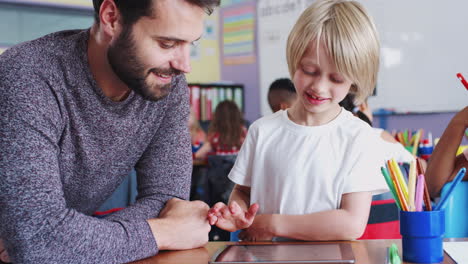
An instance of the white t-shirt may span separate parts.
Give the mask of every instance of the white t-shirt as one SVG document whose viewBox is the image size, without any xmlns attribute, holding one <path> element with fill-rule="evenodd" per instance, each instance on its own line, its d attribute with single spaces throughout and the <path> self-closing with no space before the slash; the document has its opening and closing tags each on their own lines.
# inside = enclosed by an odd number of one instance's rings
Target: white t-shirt
<svg viewBox="0 0 468 264">
<path fill-rule="evenodd" d="M 341 199 L 343 194 L 355 192 L 369 191 L 375 194 L 388 191 L 384 178 L 380 173 L 380 168 L 384 163 L 382 156 L 375 147 L 378 139 L 370 126 L 342 108 L 341 113 L 333 120 L 325 125 L 317 126 L 303 126 L 290 121 L 286 111 L 280 111 L 260 119 L 253 123 L 250 127 L 247 136 L 239 153 L 235 164 L 228 177 L 237 184 L 251 187 L 251 203 L 260 203 L 259 214 L 306 214 L 340 208 Z"/>
<path fill-rule="evenodd" d="M 381 149 L 383 152 L 386 161 L 387 160 L 394 159 L 399 163 L 403 162 L 405 163 L 409 163 L 414 160 L 414 156 L 407 150 L 405 148 L 402 144 L 389 142 L 381 138 L 381 136 L 383 129 L 381 128 L 374 128 L 374 131 L 376 134 L 380 139 L 382 145 Z"/>
</svg>

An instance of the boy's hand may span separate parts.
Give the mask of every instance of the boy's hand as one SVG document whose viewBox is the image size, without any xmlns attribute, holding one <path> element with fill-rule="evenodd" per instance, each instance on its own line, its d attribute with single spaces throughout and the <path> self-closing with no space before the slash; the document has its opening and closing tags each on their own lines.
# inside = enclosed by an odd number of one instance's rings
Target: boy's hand
<svg viewBox="0 0 468 264">
<path fill-rule="evenodd" d="M 229 206 L 221 202 L 214 205 L 208 212 L 208 220 L 211 225 L 215 225 L 220 228 L 224 230 L 232 232 L 249 227 L 252 223 L 257 212 L 259 207 L 259 205 L 255 203 L 245 212 L 234 200 Z"/>
</svg>

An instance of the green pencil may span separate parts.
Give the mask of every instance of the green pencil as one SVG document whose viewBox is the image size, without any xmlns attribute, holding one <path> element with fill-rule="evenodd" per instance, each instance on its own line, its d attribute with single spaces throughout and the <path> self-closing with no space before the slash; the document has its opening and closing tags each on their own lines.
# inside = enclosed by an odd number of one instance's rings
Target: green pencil
<svg viewBox="0 0 468 264">
<path fill-rule="evenodd" d="M 381 167 L 381 170 L 384 177 L 388 186 L 389 186 L 390 190 L 399 209 L 400 211 L 401 209 L 401 205 L 397 194 L 392 180 L 389 175 L 389 173 L 385 167 Z"/>
</svg>

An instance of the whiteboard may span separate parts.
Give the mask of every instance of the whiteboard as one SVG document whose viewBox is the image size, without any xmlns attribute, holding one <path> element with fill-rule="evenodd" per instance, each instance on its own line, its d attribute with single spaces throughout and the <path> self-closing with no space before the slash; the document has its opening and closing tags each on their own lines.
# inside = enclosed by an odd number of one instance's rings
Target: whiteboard
<svg viewBox="0 0 468 264">
<path fill-rule="evenodd" d="M 377 86 L 377 94 L 368 100 L 373 109 L 382 108 L 393 109 L 398 112 L 434 112 L 457 111 L 467 105 L 468 93 L 456 77 L 456 73 L 461 72 L 468 79 L 468 0 L 441 1 L 437 0 L 359 0 L 367 9 L 374 19 L 380 36 L 381 46 L 381 62 Z M 300 14 L 313 0 L 258 0 L 258 28 L 260 83 L 261 111 L 263 115 L 271 112 L 266 99 L 268 88 L 271 82 L 278 78 L 289 77 L 285 53 L 287 38 L 292 27 Z"/>
</svg>

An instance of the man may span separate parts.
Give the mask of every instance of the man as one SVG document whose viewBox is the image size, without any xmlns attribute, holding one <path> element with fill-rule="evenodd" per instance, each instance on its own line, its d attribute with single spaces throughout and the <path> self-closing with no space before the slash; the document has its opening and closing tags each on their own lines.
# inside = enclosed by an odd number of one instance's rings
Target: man
<svg viewBox="0 0 468 264">
<path fill-rule="evenodd" d="M 288 78 L 283 78 L 275 80 L 270 86 L 268 93 L 268 102 L 273 112 L 276 112 L 280 110 L 284 110 L 290 107 L 295 101 L 297 96 L 295 88 L 293 82 Z"/>
<path fill-rule="evenodd" d="M 218 0 L 95 0 L 96 21 L 90 30 L 58 32 L 11 48 L 0 56 L 0 206 L 0 237 L 10 258 L 14 263 L 123 263 L 155 255 L 159 250 L 196 248 L 206 244 L 210 227 L 206 219 L 209 207 L 204 203 L 183 201 L 189 197 L 191 165 L 190 140 L 187 125 L 189 110 L 187 85 L 183 74 L 190 71 L 189 53 L 191 44 L 201 37 L 204 16 L 219 4 Z M 104 219 L 97 219 L 90 216 L 109 196 L 134 166 L 137 171 L 139 195 L 135 204 Z"/>
</svg>

